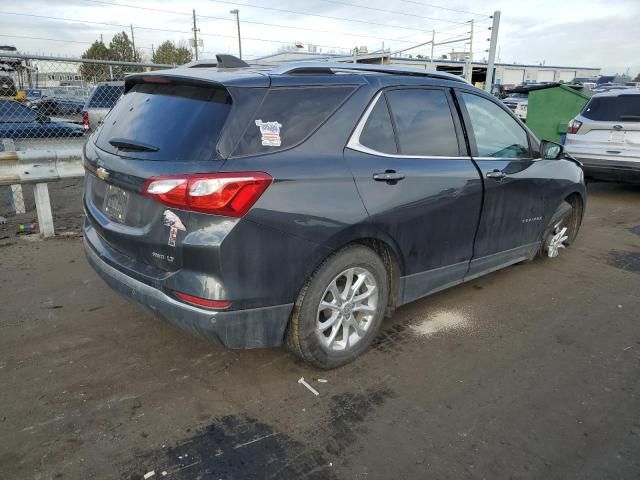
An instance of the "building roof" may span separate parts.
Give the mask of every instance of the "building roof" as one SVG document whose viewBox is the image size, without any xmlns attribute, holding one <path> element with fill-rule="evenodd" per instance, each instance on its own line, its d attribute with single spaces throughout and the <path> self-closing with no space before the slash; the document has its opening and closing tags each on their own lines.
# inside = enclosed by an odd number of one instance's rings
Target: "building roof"
<svg viewBox="0 0 640 480">
<path fill-rule="evenodd" d="M 316 59 L 325 59 L 330 60 L 345 59 L 353 59 L 352 55 L 298 51 L 284 51 L 254 59 L 253 61 L 256 62 L 272 59 L 285 55 L 296 55 L 305 56 Z M 592 70 L 598 72 L 600 68 L 593 67 L 571 66 L 542 65 L 530 64 L 496 63 L 494 66 L 530 68 L 565 69 L 574 70 Z M 391 56 L 384 54 L 365 54 L 358 57 L 361 58 L 368 58 L 389 57 L 391 60 L 399 62 L 422 62 L 430 64 L 432 60 L 421 58 L 411 58 L 405 57 Z M 433 64 L 458 64 L 462 66 L 466 63 L 460 60 L 434 59 Z M 473 61 L 471 65 L 478 66 L 485 66 L 488 64 L 481 62 Z M 284 60 L 282 62 L 297 61 L 300 59 Z"/>
</svg>

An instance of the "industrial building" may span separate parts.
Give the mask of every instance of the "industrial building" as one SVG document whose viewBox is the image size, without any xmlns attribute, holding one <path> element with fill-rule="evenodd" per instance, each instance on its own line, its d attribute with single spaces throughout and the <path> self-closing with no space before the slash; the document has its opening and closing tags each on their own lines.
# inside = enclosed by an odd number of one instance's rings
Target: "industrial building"
<svg viewBox="0 0 640 480">
<path fill-rule="evenodd" d="M 443 71 L 458 75 L 463 75 L 465 64 L 465 60 L 412 58 L 407 56 L 393 56 L 388 53 L 358 54 L 356 58 L 352 55 L 336 54 L 329 54 L 305 51 L 284 51 L 255 59 L 254 63 L 267 64 L 275 64 L 292 61 L 317 60 L 328 60 L 342 62 L 375 63 L 390 65 L 401 65 Z M 508 86 L 516 85 L 525 82 L 567 82 L 577 77 L 597 77 L 600 73 L 600 68 L 573 66 L 559 66 L 500 63 L 496 62 L 492 83 Z M 472 63 L 472 83 L 481 83 L 485 81 L 488 64 L 476 61 Z"/>
</svg>

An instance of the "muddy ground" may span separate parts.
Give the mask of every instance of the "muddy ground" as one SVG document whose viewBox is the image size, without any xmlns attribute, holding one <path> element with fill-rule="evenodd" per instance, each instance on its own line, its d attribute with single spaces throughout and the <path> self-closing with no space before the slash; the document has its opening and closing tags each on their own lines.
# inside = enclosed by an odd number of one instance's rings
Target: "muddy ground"
<svg viewBox="0 0 640 480">
<path fill-rule="evenodd" d="M 159 479 L 458 479 L 463 478 L 564 479 L 640 479 L 640 187 L 592 184 L 583 228 L 575 244 L 557 259 L 518 265 L 403 307 L 386 324 L 374 347 L 354 364 L 324 373 L 305 366 L 283 350 L 229 351 L 181 333 L 110 291 L 86 265 L 80 238 L 69 237 L 40 241 L 16 237 L 8 224 L 4 226 L 0 247 L 0 479 L 139 479 L 152 470 Z M 53 201 L 59 205 L 58 231 L 75 231 L 79 228 L 79 188 L 58 183 Z M 303 375 L 321 394 L 317 397 L 296 382 Z"/>
</svg>

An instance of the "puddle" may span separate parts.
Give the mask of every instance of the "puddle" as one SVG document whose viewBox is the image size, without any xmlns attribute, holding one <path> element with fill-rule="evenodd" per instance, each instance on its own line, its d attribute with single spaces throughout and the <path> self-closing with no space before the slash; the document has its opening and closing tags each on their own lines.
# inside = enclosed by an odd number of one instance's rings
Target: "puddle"
<svg viewBox="0 0 640 480">
<path fill-rule="evenodd" d="M 609 252 L 607 262 L 609 265 L 617 268 L 636 273 L 640 273 L 640 252 L 633 252 L 613 250 Z"/>
<path fill-rule="evenodd" d="M 469 317 L 462 312 L 453 310 L 441 310 L 429 315 L 423 322 L 416 324 L 410 326 L 411 331 L 417 335 L 425 337 L 430 337 L 441 333 L 453 331 L 468 331 L 472 329 L 472 324 Z"/>
<path fill-rule="evenodd" d="M 270 478 L 288 480 L 297 480 L 301 478 L 320 480 L 336 478 L 329 461 L 322 452 L 308 447 L 268 425 L 249 417 L 235 416 L 225 416 L 198 432 L 193 436 L 173 446 L 142 454 L 131 464 L 126 466 L 124 478 L 132 480 L 142 479 L 145 472 L 156 471 L 156 478 L 163 478 L 162 472 L 167 472 L 166 478 L 183 480 L 204 479 L 237 480 Z"/>
</svg>

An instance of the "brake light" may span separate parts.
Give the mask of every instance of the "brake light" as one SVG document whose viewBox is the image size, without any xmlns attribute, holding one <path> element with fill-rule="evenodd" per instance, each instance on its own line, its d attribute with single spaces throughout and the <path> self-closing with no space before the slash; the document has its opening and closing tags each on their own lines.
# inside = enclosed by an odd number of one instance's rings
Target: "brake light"
<svg viewBox="0 0 640 480">
<path fill-rule="evenodd" d="M 143 78 L 143 82 L 145 83 L 166 84 L 171 84 L 172 82 L 173 81 L 169 78 L 160 76 L 144 76 Z"/>
<path fill-rule="evenodd" d="M 84 129 L 87 130 L 90 128 L 90 124 L 89 115 L 87 111 L 83 111 L 82 114 L 82 120 Z"/>
<path fill-rule="evenodd" d="M 570 134 L 576 134 L 582 125 L 582 122 L 581 122 L 577 120 L 573 120 L 568 124 L 567 133 Z"/>
<path fill-rule="evenodd" d="M 148 178 L 143 188 L 143 194 L 166 205 L 180 209 L 234 217 L 241 217 L 245 215 L 269 186 L 272 180 L 271 176 L 262 172 L 236 172 L 228 173 L 177 175 Z"/>
<path fill-rule="evenodd" d="M 212 309 L 226 309 L 230 307 L 232 303 L 230 301 L 216 300 L 211 300 L 199 297 L 176 291 L 174 293 L 177 298 L 187 303 L 201 307 Z"/>
</svg>

